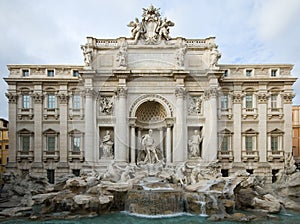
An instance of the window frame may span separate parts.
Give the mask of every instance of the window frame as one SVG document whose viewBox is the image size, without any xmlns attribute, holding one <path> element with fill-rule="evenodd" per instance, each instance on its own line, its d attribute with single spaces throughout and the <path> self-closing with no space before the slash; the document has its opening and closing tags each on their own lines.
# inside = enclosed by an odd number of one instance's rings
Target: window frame
<svg viewBox="0 0 300 224">
<path fill-rule="evenodd" d="M 49 93 L 47 96 L 47 109 L 55 109 L 56 107 L 56 95 L 52 93 Z"/>
<path fill-rule="evenodd" d="M 31 102 L 30 95 L 28 94 L 23 94 L 22 97 L 22 109 L 30 109 L 30 100 Z M 24 99 L 27 98 L 26 100 Z"/>
<path fill-rule="evenodd" d="M 29 77 L 30 75 L 30 70 L 28 69 L 22 69 L 22 77 Z"/>
<path fill-rule="evenodd" d="M 253 135 L 246 135 L 245 138 L 245 150 L 248 151 L 253 151 Z M 249 143 L 251 147 L 249 147 L 248 143 Z"/>
<path fill-rule="evenodd" d="M 245 96 L 245 108 L 250 109 L 254 108 L 253 104 L 254 104 L 253 94 L 251 94 L 247 93 Z M 251 101 L 249 101 L 249 97 L 251 97 Z"/>
<path fill-rule="evenodd" d="M 75 110 L 80 110 L 81 108 L 81 96 L 78 94 L 74 94 L 72 100 L 72 109 Z"/>
<path fill-rule="evenodd" d="M 55 69 L 47 69 L 47 74 L 46 72 L 47 76 L 48 77 L 55 77 Z"/>
</svg>

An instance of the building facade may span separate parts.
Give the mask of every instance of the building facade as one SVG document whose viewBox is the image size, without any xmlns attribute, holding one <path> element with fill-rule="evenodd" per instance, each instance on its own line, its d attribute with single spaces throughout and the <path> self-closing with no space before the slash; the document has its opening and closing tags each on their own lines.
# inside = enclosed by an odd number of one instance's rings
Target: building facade
<svg viewBox="0 0 300 224">
<path fill-rule="evenodd" d="M 0 178 L 2 178 L 2 174 L 6 172 L 5 167 L 8 161 L 9 140 L 8 137 L 8 122 L 6 119 L 0 118 Z"/>
<path fill-rule="evenodd" d="M 293 106 L 292 111 L 292 119 L 293 137 L 293 154 L 298 167 L 300 166 L 300 107 L 298 104 L 297 106 Z"/>
<path fill-rule="evenodd" d="M 273 176 L 284 167 L 285 158 L 292 153 L 292 99 L 294 95 L 292 86 L 296 79 L 291 76 L 292 64 L 217 64 L 221 56 L 213 37 L 202 39 L 171 38 L 168 34 L 174 23 L 166 18 L 162 19 L 159 10 L 151 6 L 144 10 L 141 22 L 137 19 L 127 25 L 132 28 L 132 38 L 102 39 L 88 37 L 86 44 L 81 46 L 84 57 L 84 66 L 46 65 L 7 65 L 11 75 L 5 79 L 9 86 L 7 94 L 9 101 L 10 138 L 9 169 L 46 175 L 53 180 L 59 175 L 72 172 L 77 173 L 94 169 L 103 170 L 113 161 L 122 164 L 156 163 L 142 153 L 148 145 L 145 137 L 151 135 L 155 141 L 156 160 L 162 160 L 170 166 L 187 161 L 198 163 L 207 163 L 219 159 L 224 176 L 241 169 L 265 177 L 270 182 Z"/>
</svg>

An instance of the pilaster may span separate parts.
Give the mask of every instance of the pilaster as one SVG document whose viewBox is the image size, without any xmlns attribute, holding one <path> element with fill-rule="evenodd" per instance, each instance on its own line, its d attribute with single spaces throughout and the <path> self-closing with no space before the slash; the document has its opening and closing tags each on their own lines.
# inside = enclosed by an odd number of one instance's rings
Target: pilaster
<svg viewBox="0 0 300 224">
<path fill-rule="evenodd" d="M 284 123 L 284 138 L 283 143 L 284 141 L 284 151 L 287 153 L 292 152 L 292 147 L 293 149 L 292 142 L 292 100 L 295 95 L 293 92 L 289 91 L 288 92 L 284 92 L 281 96 L 282 96 L 283 104 Z"/>
<path fill-rule="evenodd" d="M 233 112 L 234 116 L 233 123 L 233 143 L 234 141 L 233 148 L 234 162 L 241 162 L 241 152 L 242 148 L 241 131 L 241 120 L 242 100 L 242 92 L 240 91 L 234 91 L 232 96 L 233 104 Z"/>
<path fill-rule="evenodd" d="M 60 166 L 63 167 L 67 167 L 68 147 L 68 143 L 67 145 L 68 139 L 68 101 L 67 86 L 66 84 L 60 86 L 60 91 L 58 95 L 59 104 L 60 112 L 60 126 L 59 124 L 60 130 L 60 140 L 59 144 L 60 162 Z"/>
<path fill-rule="evenodd" d="M 259 115 L 258 124 L 259 130 L 258 140 L 259 160 L 259 162 L 267 162 L 267 116 L 267 109 L 268 95 L 266 91 L 266 86 L 263 86 L 264 91 L 259 93 L 257 96 L 258 102 L 258 111 Z"/>
<path fill-rule="evenodd" d="M 93 101 L 95 94 L 95 92 L 92 87 L 86 87 L 83 93 L 85 97 L 85 142 L 84 140 L 85 146 L 85 161 L 87 166 L 93 165 L 94 159 L 94 149 L 95 151 L 94 142 L 94 129 L 95 124 L 94 105 Z"/>
<path fill-rule="evenodd" d="M 178 86 L 175 91 L 176 101 L 176 120 L 175 129 L 176 135 L 175 139 L 176 139 L 174 147 L 173 156 L 173 162 L 178 162 L 185 161 L 187 158 L 187 145 L 185 141 L 187 139 L 186 120 L 185 109 L 184 104 L 184 100 L 186 93 L 186 91 L 184 87 L 180 86 Z"/>
<path fill-rule="evenodd" d="M 119 80 L 119 86 L 116 91 L 117 99 L 116 113 L 115 140 L 115 160 L 121 162 L 126 162 L 128 158 L 128 139 L 127 112 L 127 93 L 126 82 L 124 83 L 125 82 Z M 120 85 L 120 83 L 124 84 L 125 85 Z"/>
<path fill-rule="evenodd" d="M 18 96 L 16 92 L 9 92 L 5 94 L 8 99 L 9 105 L 9 133 L 8 131 L 9 139 L 9 161 L 6 167 L 6 168 L 11 169 L 13 169 L 17 167 L 16 165 L 17 145 L 17 128 L 16 124 L 17 116 L 17 102 Z"/>
<path fill-rule="evenodd" d="M 34 92 L 32 97 L 34 104 L 33 106 L 34 110 L 34 149 L 33 147 L 34 153 L 34 162 L 31 167 L 38 169 L 43 167 L 42 165 L 43 145 L 42 123 L 43 109 L 43 102 L 42 85 L 37 83 L 34 87 Z"/>
</svg>

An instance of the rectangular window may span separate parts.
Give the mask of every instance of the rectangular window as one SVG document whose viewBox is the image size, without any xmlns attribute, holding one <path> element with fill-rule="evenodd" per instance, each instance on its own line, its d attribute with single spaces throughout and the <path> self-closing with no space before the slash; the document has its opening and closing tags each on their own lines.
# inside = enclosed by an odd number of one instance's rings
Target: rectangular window
<svg viewBox="0 0 300 224">
<path fill-rule="evenodd" d="M 51 94 L 49 95 L 48 96 L 48 109 L 54 109 L 56 105 L 55 106 L 56 102 L 56 98 L 55 95 Z"/>
<path fill-rule="evenodd" d="M 72 172 L 74 175 L 78 177 L 79 175 L 80 177 L 80 169 L 73 169 Z"/>
<path fill-rule="evenodd" d="M 9 145 L 5 145 L 5 149 L 8 150 L 9 149 Z"/>
<path fill-rule="evenodd" d="M 80 137 L 73 137 L 72 146 L 72 151 L 80 151 Z"/>
<path fill-rule="evenodd" d="M 252 70 L 246 70 L 246 71 L 245 75 L 246 73 L 246 77 L 251 77 L 252 75 Z"/>
<path fill-rule="evenodd" d="M 28 95 L 23 95 L 22 98 L 22 108 L 25 109 L 29 109 L 30 107 L 30 96 Z"/>
<path fill-rule="evenodd" d="M 278 149 L 278 136 L 271 136 L 271 150 L 273 151 L 277 151 Z"/>
<path fill-rule="evenodd" d="M 80 95 L 74 95 L 73 98 L 73 109 L 78 109 L 76 110 L 80 109 L 80 102 L 81 100 Z"/>
<path fill-rule="evenodd" d="M 276 77 L 277 75 L 277 69 L 272 69 L 271 72 L 271 77 Z"/>
<path fill-rule="evenodd" d="M 245 146 L 247 151 L 251 151 L 253 148 L 253 141 L 252 143 L 253 137 L 251 136 L 246 136 L 245 139 Z"/>
<path fill-rule="evenodd" d="M 229 137 L 228 136 L 224 136 L 222 140 L 221 149 L 223 151 L 228 151 L 229 145 Z"/>
<path fill-rule="evenodd" d="M 50 184 L 54 184 L 55 180 L 55 170 L 50 169 L 48 170 L 47 171 L 47 175 L 48 181 Z"/>
<path fill-rule="evenodd" d="M 224 95 L 222 96 L 221 97 L 221 109 L 228 109 L 228 95 Z"/>
<path fill-rule="evenodd" d="M 272 94 L 271 97 L 271 108 L 277 108 L 277 95 L 276 94 Z"/>
<path fill-rule="evenodd" d="M 54 70 L 47 70 L 47 76 L 50 77 L 54 77 Z"/>
<path fill-rule="evenodd" d="M 28 69 L 24 69 L 23 71 L 22 69 L 22 76 L 25 77 L 29 77 L 29 70 Z"/>
<path fill-rule="evenodd" d="M 55 151 L 55 136 L 47 136 L 47 150 L 53 152 Z"/>
<path fill-rule="evenodd" d="M 224 70 L 224 77 L 228 77 L 228 70 Z"/>
<path fill-rule="evenodd" d="M 73 77 L 78 77 L 79 76 L 79 72 L 77 70 L 73 70 Z"/>
<path fill-rule="evenodd" d="M 248 95 L 248 93 L 245 97 L 246 103 L 246 108 L 253 108 L 253 95 Z"/>
<path fill-rule="evenodd" d="M 30 136 L 22 136 L 21 139 L 21 150 L 24 151 L 28 152 L 30 149 Z"/>
</svg>

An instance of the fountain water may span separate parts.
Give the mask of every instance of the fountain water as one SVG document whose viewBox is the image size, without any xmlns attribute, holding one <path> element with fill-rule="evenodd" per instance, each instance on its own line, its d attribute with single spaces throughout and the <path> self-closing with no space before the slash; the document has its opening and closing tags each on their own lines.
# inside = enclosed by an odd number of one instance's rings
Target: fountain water
<svg viewBox="0 0 300 224">
<path fill-rule="evenodd" d="M 206 199 L 205 195 L 200 195 L 196 193 L 196 194 L 193 195 L 197 198 L 196 199 L 195 203 L 199 204 L 200 205 L 200 209 L 201 213 L 200 216 L 205 217 L 209 216 L 206 213 L 206 204 L 205 197 Z"/>
</svg>

